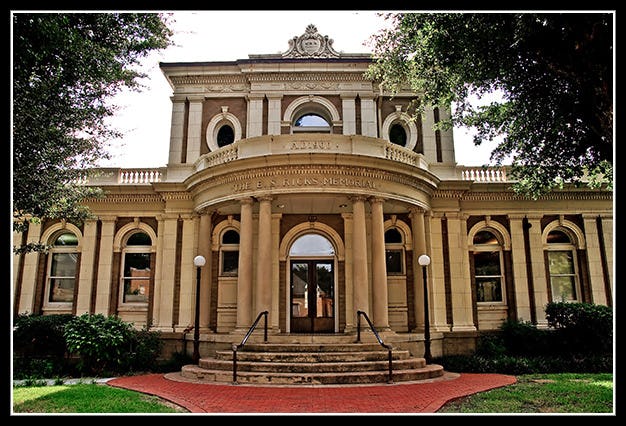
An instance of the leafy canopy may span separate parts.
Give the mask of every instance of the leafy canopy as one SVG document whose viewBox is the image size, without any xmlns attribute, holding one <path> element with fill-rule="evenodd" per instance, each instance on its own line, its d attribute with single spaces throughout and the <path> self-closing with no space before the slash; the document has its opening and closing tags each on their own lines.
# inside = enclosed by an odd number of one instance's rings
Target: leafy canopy
<svg viewBox="0 0 626 426">
<path fill-rule="evenodd" d="M 107 125 L 106 119 L 114 114 L 115 108 L 106 101 L 125 87 L 135 90 L 142 88 L 137 80 L 144 76 L 137 68 L 140 59 L 153 50 L 167 47 L 170 43 L 171 30 L 167 26 L 167 16 L 151 13 L 14 13 L 12 17 L 13 101 L 12 137 L 13 159 L 13 195 L 14 229 L 23 231 L 30 220 L 45 218 L 61 218 L 77 222 L 89 216 L 88 210 L 79 204 L 86 197 L 97 196 L 98 190 L 76 184 L 78 178 L 100 159 L 107 158 L 106 142 L 120 133 Z"/>
<path fill-rule="evenodd" d="M 580 183 L 584 178 L 591 185 L 612 188 L 613 156 L 613 17 L 611 13 L 425 13 L 391 14 L 386 16 L 391 25 L 373 36 L 371 40 L 376 61 L 367 73 L 394 93 L 407 84 L 423 95 L 422 105 L 447 107 L 453 103 L 457 105 L 447 126 L 455 124 L 476 129 L 474 144 L 479 145 L 482 141 L 497 140 L 497 145 L 491 155 L 491 161 L 499 165 L 509 158 L 512 167 L 511 174 L 518 179 L 514 187 L 517 191 L 535 198 L 567 182 Z M 502 100 L 478 107 L 470 101 L 474 96 L 479 98 L 495 92 L 502 93 Z"/>
</svg>

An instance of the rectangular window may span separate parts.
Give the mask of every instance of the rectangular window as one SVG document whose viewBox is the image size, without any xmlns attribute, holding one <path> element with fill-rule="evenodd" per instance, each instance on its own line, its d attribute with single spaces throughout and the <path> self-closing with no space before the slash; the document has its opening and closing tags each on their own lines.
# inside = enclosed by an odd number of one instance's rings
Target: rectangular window
<svg viewBox="0 0 626 426">
<path fill-rule="evenodd" d="M 50 287 L 49 302 L 58 303 L 71 303 L 73 300 L 77 259 L 77 254 L 73 253 L 54 253 L 51 260 Z"/>
<path fill-rule="evenodd" d="M 503 302 L 502 291 L 502 279 L 500 265 L 500 251 L 481 251 L 479 252 L 474 252 L 474 267 L 477 298 L 477 302 Z"/>
<path fill-rule="evenodd" d="M 149 299 L 150 283 L 151 272 L 150 267 L 150 263 L 151 257 L 150 253 L 126 253 L 125 256 L 123 281 L 124 285 L 124 303 L 147 303 Z"/>
<path fill-rule="evenodd" d="M 387 273 L 391 275 L 399 275 L 404 273 L 403 264 L 402 257 L 403 259 L 403 250 L 399 249 L 386 249 L 386 265 Z"/>
<path fill-rule="evenodd" d="M 222 251 L 221 275 L 228 276 L 237 276 L 238 272 L 239 251 Z"/>
<path fill-rule="evenodd" d="M 548 251 L 548 255 L 550 278 L 552 293 L 552 297 L 554 301 L 577 301 L 576 286 L 576 279 L 572 251 Z"/>
</svg>

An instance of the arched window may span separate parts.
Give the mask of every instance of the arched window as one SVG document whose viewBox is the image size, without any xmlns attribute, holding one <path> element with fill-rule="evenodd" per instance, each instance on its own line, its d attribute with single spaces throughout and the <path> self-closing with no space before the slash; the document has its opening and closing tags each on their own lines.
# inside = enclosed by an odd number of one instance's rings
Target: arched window
<svg viewBox="0 0 626 426">
<path fill-rule="evenodd" d="M 151 272 L 151 265 L 152 255 L 151 250 L 152 242 L 150 236 L 143 232 L 136 232 L 128 236 L 122 251 L 122 274 L 121 278 L 122 298 L 122 303 L 134 303 L 147 304 L 149 300 L 152 275 Z"/>
<path fill-rule="evenodd" d="M 503 264 L 502 247 L 496 235 L 490 230 L 482 230 L 474 234 L 472 252 L 474 268 L 474 272 L 477 300 L 478 303 L 504 303 L 504 288 Z"/>
<path fill-rule="evenodd" d="M 64 231 L 55 234 L 52 238 L 50 252 L 48 258 L 48 267 L 46 290 L 46 305 L 51 306 L 56 306 L 71 305 L 73 302 L 76 281 L 78 254 L 78 239 L 76 235 L 70 232 Z"/>
<path fill-rule="evenodd" d="M 546 240 L 546 247 L 548 266 L 549 279 L 553 301 L 565 302 L 578 301 L 580 298 L 579 285 L 579 280 L 577 272 L 576 249 L 571 237 L 565 229 L 554 229 L 548 233 Z"/>
<path fill-rule="evenodd" d="M 220 276 L 237 276 L 238 274 L 239 251 L 240 235 L 235 229 L 228 229 L 223 232 L 220 241 Z"/>
<path fill-rule="evenodd" d="M 330 133 L 331 127 L 327 119 L 326 119 L 319 114 L 313 113 L 306 113 L 299 115 L 297 119 L 295 120 L 292 128 L 294 133 L 300 132 L 315 133 Z"/>
<path fill-rule="evenodd" d="M 403 275 L 405 270 L 404 265 L 404 241 L 403 234 L 396 228 L 390 228 L 384 233 L 385 245 L 385 253 L 387 274 L 392 275 Z"/>
<path fill-rule="evenodd" d="M 302 256 L 333 256 L 335 253 L 335 249 L 328 239 L 321 235 L 317 234 L 305 234 L 297 239 L 293 244 L 288 254 L 293 257 Z"/>
</svg>

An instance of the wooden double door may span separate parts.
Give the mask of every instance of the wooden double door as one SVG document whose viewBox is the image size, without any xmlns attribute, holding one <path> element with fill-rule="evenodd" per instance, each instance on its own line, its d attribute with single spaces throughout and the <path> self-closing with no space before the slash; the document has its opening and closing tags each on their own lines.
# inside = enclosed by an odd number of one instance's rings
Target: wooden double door
<svg viewBox="0 0 626 426">
<path fill-rule="evenodd" d="M 300 259 L 291 261 L 290 273 L 291 293 L 290 299 L 291 303 L 291 333 L 334 333 L 335 315 L 335 294 L 334 263 L 332 259 Z"/>
</svg>

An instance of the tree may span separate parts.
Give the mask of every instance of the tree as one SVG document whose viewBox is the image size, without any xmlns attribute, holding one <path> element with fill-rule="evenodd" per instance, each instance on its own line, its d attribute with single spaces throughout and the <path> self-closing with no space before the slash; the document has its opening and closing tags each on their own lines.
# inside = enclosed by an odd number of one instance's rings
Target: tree
<svg viewBox="0 0 626 426">
<path fill-rule="evenodd" d="M 13 13 L 12 18 L 13 99 L 12 148 L 14 230 L 25 231 L 29 222 L 49 218 L 60 218 L 75 222 L 79 222 L 89 216 L 89 211 L 79 203 L 86 197 L 97 196 L 100 191 L 77 184 L 77 180 L 100 159 L 109 158 L 106 151 L 107 141 L 119 135 L 118 131 L 109 127 L 106 119 L 114 114 L 115 106 L 107 104 L 107 100 L 124 88 L 140 90 L 139 79 L 144 76 L 138 69 L 139 59 L 156 49 L 164 48 L 170 44 L 171 31 L 168 27 L 168 17 L 160 14 L 147 13 Z M 16 252 L 44 248 L 39 245 L 16 248 Z"/>
<path fill-rule="evenodd" d="M 490 160 L 501 165 L 506 158 L 511 160 L 511 174 L 518 179 L 513 189 L 535 198 L 568 182 L 579 184 L 584 181 L 596 187 L 605 184 L 608 189 L 612 189 L 613 157 L 613 18 L 611 13 L 451 13 L 399 14 L 386 15 L 392 26 L 374 35 L 371 40 L 375 61 L 368 72 L 370 77 L 379 79 L 385 87 L 394 93 L 407 85 L 422 94 L 421 111 L 425 105 L 444 107 L 457 104 L 449 121 L 439 125 L 448 126 L 455 124 L 476 129 L 474 144 L 499 138 Z M 470 99 L 495 92 L 503 93 L 503 100 L 477 107 Z"/>
</svg>

